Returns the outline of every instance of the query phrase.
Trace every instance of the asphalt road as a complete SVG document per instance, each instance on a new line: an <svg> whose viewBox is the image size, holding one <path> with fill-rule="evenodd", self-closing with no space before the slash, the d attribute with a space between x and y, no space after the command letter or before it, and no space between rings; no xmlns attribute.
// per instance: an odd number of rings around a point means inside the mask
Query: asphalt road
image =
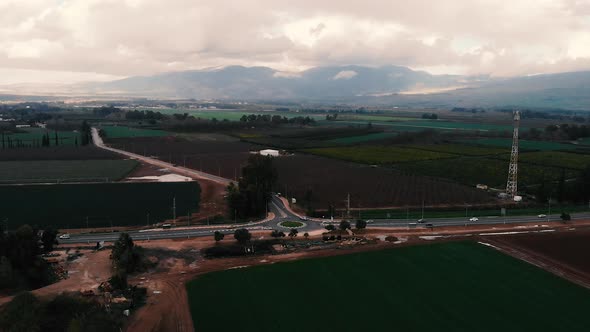
<svg viewBox="0 0 590 332"><path fill-rule="evenodd" d="M224 226L200 226L196 228L165 229L154 229L128 232L134 240L147 240L202 237L207 236L212 236L215 231L219 231L225 234L232 234L236 229L245 228L251 231L270 230L277 229L287 233L290 229L279 225L284 221L300 221L305 225L298 229L300 234L316 230L323 229L326 224L330 223L330 220L313 219L301 220L300 217L290 212L279 198L273 195L272 199L269 205L269 210L276 216L268 221ZM560 221L559 215L552 215L548 218L540 218L536 216L500 217L482 217L477 221L473 222L465 218L449 218L427 219L422 224L414 220L399 219L379 220L369 223L367 227L387 227L398 228L402 227L417 228L423 228L449 226L490 225L522 223L529 223L542 224L548 221ZM114 241L119 237L119 233L72 234L70 239L59 239L60 243L84 243L93 244L100 241L110 242ZM572 214L572 219L590 219L590 213ZM340 221L333 221L335 225Z"/></svg>
<svg viewBox="0 0 590 332"><path fill-rule="evenodd" d="M157 229L128 232L134 240L140 240L184 238L211 236L216 230L229 235L239 228L245 228L251 231L279 229L287 233L290 229L279 225L284 221L299 221L305 224L298 229L300 234L315 230L323 229L326 224L331 223L338 224L338 220L307 219L303 220L297 215L290 211L277 196L273 195L268 207L270 212L274 212L274 218L267 221L245 224L222 226L201 226L197 228L164 229ZM381 219L368 223L368 227L387 227L398 228L402 227L415 228L432 228L448 226L490 225L524 223L536 223L541 224L548 221L559 221L561 217L557 214L544 218L539 218L535 216L487 217L480 217L478 221L469 221L469 218L448 218L426 219L421 223L416 220L409 219ZM206 173L178 166L155 159L106 146L100 137L96 128L92 128L93 139L96 146L150 164L167 169L178 174L196 178L202 178L228 185L232 180ZM72 234L70 239L60 239L60 243L86 243L93 244L100 241L110 242L114 241L119 237L119 233L113 233ZM590 219L590 213L572 214L572 219Z"/></svg>

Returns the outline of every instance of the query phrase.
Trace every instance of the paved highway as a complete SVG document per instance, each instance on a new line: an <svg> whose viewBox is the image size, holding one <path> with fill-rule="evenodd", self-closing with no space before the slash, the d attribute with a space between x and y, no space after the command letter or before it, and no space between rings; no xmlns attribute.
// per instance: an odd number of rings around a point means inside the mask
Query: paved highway
<svg viewBox="0 0 590 332"><path fill-rule="evenodd" d="M280 226L281 221L294 220L303 222L304 226L298 229L300 233L323 229L326 224L331 223L338 224L339 220L308 219L304 220L285 206L282 200L274 194L268 207L270 212L274 213L274 218L254 223L222 226L204 226L189 228L167 229L157 229L127 232L136 240L166 239L211 236L216 230L229 235L239 228L245 228L251 231L268 230L276 229L288 232L288 228ZM469 221L469 218L447 218L427 219L422 222L410 219L380 219L369 223L367 227L418 228L432 228L448 226L490 225L524 223L541 223L551 221L560 221L559 215L552 215L545 218L533 216L487 217L479 217L479 221ZM226 185L232 182L232 180L206 173L173 165L169 163L106 146L100 137L96 128L92 128L92 134L94 142L97 147L127 156L159 167L166 168L175 173L195 178L200 178L214 181ZM119 233L93 233L72 235L70 239L61 239L60 243L88 243L93 244L100 241L110 242L114 241L119 237ZM572 219L590 219L590 213L572 214Z"/></svg>

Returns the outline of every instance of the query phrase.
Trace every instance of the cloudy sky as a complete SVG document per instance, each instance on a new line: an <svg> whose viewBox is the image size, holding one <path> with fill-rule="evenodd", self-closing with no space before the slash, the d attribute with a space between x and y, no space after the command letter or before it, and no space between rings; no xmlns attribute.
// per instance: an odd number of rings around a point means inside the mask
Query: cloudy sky
<svg viewBox="0 0 590 332"><path fill-rule="evenodd" d="M48 83L68 83L85 80L104 80L135 75L146 75L161 72L235 65L263 65L286 71L298 71L315 66L326 65L355 64L376 66L394 64L436 73L467 74L490 74L496 76L508 76L580 70L590 70L590 0L362 0L23 0L0 0L0 84L31 82Z"/></svg>

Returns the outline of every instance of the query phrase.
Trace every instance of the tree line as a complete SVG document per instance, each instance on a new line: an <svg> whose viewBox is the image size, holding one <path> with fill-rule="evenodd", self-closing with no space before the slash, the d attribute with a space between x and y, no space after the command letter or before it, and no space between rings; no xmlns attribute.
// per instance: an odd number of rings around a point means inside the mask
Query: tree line
<svg viewBox="0 0 590 332"><path fill-rule="evenodd" d="M32 227L28 225L23 225L13 232L6 232L0 224L0 288L13 289L32 289L41 287L52 283L56 281L56 277L50 265L39 255L52 251L57 242L56 238L57 232L53 229L49 229L41 230L36 227Z"/></svg>

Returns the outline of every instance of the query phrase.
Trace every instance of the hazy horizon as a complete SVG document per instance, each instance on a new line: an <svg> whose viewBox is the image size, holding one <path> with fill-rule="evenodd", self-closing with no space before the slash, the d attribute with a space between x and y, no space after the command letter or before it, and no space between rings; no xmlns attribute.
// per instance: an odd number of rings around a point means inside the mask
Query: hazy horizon
<svg viewBox="0 0 590 332"><path fill-rule="evenodd" d="M435 2L421 0L410 3L403 1L372 0L361 2L268 0L237 2L227 0L205 1L172 0L166 2L149 0L1 0L0 5L0 84L39 83L73 83L83 81L101 81L140 75L234 65L263 66L286 72L296 72L313 67L332 65L398 65L435 74L514 76L585 70L590 69L590 2L577 0L516 0L512 1L462 0Z"/></svg>

